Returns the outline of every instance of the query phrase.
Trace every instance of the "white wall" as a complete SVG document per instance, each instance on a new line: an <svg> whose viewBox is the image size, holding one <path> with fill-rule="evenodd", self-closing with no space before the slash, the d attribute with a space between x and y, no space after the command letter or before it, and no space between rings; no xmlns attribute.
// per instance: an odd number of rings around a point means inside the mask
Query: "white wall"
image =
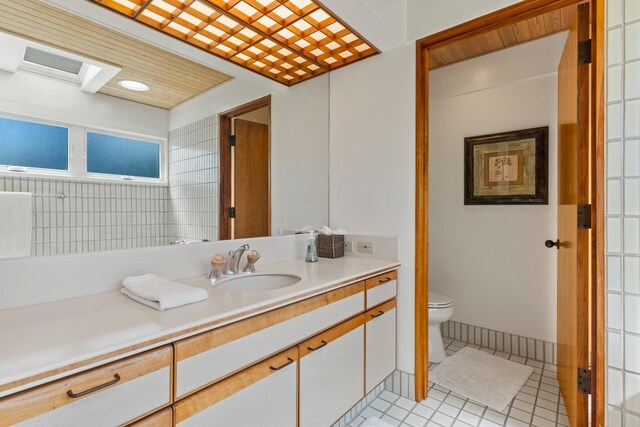
<svg viewBox="0 0 640 427"><path fill-rule="evenodd" d="M413 45L407 45L332 73L330 101L330 208L331 228L343 228L354 234L370 234L399 236L399 259L402 264L399 274L398 321L398 368L407 372L414 372L414 262L415 124L415 90L414 77L415 49Z"/></svg>
<svg viewBox="0 0 640 427"><path fill-rule="evenodd" d="M0 113L9 113L102 129L133 133L164 138L168 137L169 111L101 94L82 93L79 86L32 73L21 71L14 73L0 71Z"/></svg>
<svg viewBox="0 0 640 427"><path fill-rule="evenodd" d="M489 1L467 0L449 0L445 2L441 0L407 0L407 40L414 40L449 28L519 2L520 0L493 0Z"/></svg>
<svg viewBox="0 0 640 427"><path fill-rule="evenodd" d="M429 223L429 289L453 298L455 315L452 320L518 335L554 342L556 335L556 251L544 247L544 240L556 237L557 125L557 74L551 74L498 87L430 102ZM549 125L549 205L464 206L464 137L473 136ZM438 86L441 74L430 80L431 85Z"/></svg>

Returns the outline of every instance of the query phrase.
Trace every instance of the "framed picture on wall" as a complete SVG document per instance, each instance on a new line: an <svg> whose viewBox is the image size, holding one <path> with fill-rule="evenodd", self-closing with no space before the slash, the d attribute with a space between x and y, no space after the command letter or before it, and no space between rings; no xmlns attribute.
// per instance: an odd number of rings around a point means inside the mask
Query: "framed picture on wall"
<svg viewBox="0 0 640 427"><path fill-rule="evenodd" d="M548 204L548 127L537 128L465 138L465 176L464 205L525 204Z"/></svg>

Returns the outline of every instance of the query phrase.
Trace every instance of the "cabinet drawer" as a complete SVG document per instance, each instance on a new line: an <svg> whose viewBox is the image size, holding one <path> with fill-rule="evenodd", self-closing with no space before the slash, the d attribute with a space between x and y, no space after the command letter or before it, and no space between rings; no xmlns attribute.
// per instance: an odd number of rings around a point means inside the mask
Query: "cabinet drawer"
<svg viewBox="0 0 640 427"><path fill-rule="evenodd" d="M366 280L366 286L367 300L366 308L368 309L396 297L397 293L397 271L392 271Z"/></svg>
<svg viewBox="0 0 640 427"><path fill-rule="evenodd" d="M176 403L175 408L176 427L251 427L255 426L268 427L295 427L297 422L297 375L298 349L294 347L231 376Z"/></svg>
<svg viewBox="0 0 640 427"><path fill-rule="evenodd" d="M128 427L172 427L173 423L173 412L171 407L169 407L157 412L129 425Z"/></svg>
<svg viewBox="0 0 640 427"><path fill-rule="evenodd" d="M180 341L175 344L176 352L176 398L180 398L194 391L223 378L323 330L363 311L364 305L364 281L247 319Z"/></svg>
<svg viewBox="0 0 640 427"><path fill-rule="evenodd" d="M361 314L298 345L300 356L299 386L300 390L300 427L325 427L333 424L356 403L364 397L364 315Z"/></svg>
<svg viewBox="0 0 640 427"><path fill-rule="evenodd" d="M366 359L365 392L368 393L384 380L396 369L396 300L394 299L365 312L366 330Z"/></svg>
<svg viewBox="0 0 640 427"><path fill-rule="evenodd" d="M115 426L127 423L171 403L172 350L171 346L166 346L57 381L0 399L0 426L10 425L54 427L59 426Z"/></svg>

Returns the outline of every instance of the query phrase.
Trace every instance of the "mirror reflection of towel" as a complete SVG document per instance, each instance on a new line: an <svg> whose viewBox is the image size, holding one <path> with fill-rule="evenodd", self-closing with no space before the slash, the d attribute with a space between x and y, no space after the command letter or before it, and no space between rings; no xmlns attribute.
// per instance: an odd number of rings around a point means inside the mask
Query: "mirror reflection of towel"
<svg viewBox="0 0 640 427"><path fill-rule="evenodd" d="M10 192L0 192L0 258L29 256L31 251L32 217L32 193Z"/></svg>

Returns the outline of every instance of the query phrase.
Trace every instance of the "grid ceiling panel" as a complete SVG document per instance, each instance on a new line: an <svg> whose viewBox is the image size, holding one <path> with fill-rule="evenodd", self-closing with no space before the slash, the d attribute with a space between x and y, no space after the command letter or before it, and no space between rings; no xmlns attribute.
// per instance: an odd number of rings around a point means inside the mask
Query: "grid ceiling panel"
<svg viewBox="0 0 640 427"><path fill-rule="evenodd" d="M380 52L334 16L318 2L311 0L91 0L108 8L244 67L287 85L291 85Z"/></svg>

